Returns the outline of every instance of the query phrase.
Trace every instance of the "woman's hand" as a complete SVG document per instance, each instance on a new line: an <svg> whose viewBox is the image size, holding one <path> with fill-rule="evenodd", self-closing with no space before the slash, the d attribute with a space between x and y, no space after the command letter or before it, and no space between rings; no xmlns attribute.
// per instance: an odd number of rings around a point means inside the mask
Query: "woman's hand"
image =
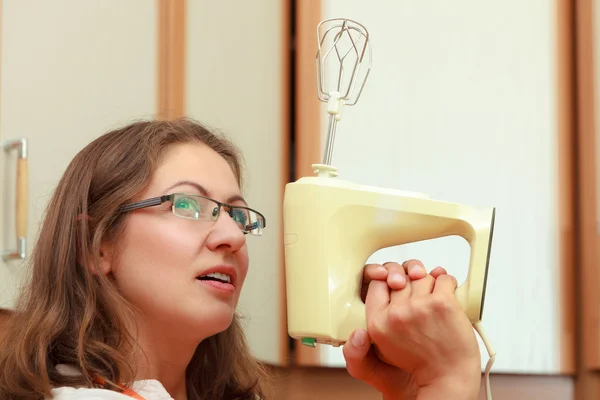
<svg viewBox="0 0 600 400"><path fill-rule="evenodd" d="M353 332L348 341L343 348L343 352L347 365L346 367L350 375L369 384L384 395L384 399L405 400L416 398L418 386L411 374L399 368L384 362L376 354L375 348L371 347L371 339L365 330L360 329ZM362 300L366 300L371 282L377 281L388 288L394 290L403 290L412 282L428 277L425 269L419 261L411 260L400 265L396 263L387 263L383 265L375 264L367 265L364 270L362 293ZM439 267L430 272L429 277L434 279L447 273L443 268Z"/></svg>
<svg viewBox="0 0 600 400"><path fill-rule="evenodd" d="M403 289L390 288L387 282L376 280L370 282L366 298L366 308L368 332L378 359L387 364L407 373L410 378L404 378L415 386L418 399L442 398L449 399L476 399L479 393L481 378L481 366L479 347L471 324L454 295L457 284L456 278L444 273L438 276L426 275L417 280L409 279ZM425 270L420 262L412 260L411 265L418 265Z"/></svg>

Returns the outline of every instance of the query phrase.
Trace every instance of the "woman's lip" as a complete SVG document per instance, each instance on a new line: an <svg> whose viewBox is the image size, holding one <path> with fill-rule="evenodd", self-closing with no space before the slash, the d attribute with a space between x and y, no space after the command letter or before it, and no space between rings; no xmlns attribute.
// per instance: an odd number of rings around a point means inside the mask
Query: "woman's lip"
<svg viewBox="0 0 600 400"><path fill-rule="evenodd" d="M198 279L199 282L210 287L223 292L232 293L235 291L235 287L231 283L227 283L214 280L202 280Z"/></svg>
<svg viewBox="0 0 600 400"><path fill-rule="evenodd" d="M197 274L195 278L212 273L221 273L229 276L231 285L235 286L236 282L237 272L234 266L222 264L221 265L217 265L202 271Z"/></svg>

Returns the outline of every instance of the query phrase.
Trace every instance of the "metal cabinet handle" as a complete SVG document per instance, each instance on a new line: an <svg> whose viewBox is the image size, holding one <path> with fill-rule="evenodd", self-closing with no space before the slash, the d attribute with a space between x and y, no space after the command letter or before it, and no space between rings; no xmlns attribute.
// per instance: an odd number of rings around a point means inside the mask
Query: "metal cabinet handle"
<svg viewBox="0 0 600 400"><path fill-rule="evenodd" d="M4 261L18 259L26 259L26 253L28 214L28 168L27 139L23 139L10 140L3 142L2 146L6 152L18 149L16 191L16 202L15 206L16 212L16 221L15 225L16 229L17 248L14 250L2 251L2 258Z"/></svg>

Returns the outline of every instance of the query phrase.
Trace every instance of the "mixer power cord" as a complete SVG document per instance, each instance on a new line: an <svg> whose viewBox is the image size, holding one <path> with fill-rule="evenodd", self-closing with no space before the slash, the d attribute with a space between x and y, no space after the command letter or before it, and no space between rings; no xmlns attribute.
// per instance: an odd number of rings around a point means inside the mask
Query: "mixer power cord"
<svg viewBox="0 0 600 400"><path fill-rule="evenodd" d="M492 397L490 385L490 380L489 376L491 368L495 360L496 352L493 347L484 329L481 320L473 325L475 330L479 335L483 342L486 348L489 357L484 374L484 382L485 398L488 400L492 400Z"/></svg>

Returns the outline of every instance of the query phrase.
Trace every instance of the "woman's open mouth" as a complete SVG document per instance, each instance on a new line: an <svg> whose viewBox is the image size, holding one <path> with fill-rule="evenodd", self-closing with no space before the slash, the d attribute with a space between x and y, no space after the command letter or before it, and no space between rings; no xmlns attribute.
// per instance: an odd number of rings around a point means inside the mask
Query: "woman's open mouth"
<svg viewBox="0 0 600 400"><path fill-rule="evenodd" d="M234 293L235 287L231 283L232 280L230 276L226 274L218 272L215 272L204 275L199 276L195 279L203 284L216 289L227 292Z"/></svg>

